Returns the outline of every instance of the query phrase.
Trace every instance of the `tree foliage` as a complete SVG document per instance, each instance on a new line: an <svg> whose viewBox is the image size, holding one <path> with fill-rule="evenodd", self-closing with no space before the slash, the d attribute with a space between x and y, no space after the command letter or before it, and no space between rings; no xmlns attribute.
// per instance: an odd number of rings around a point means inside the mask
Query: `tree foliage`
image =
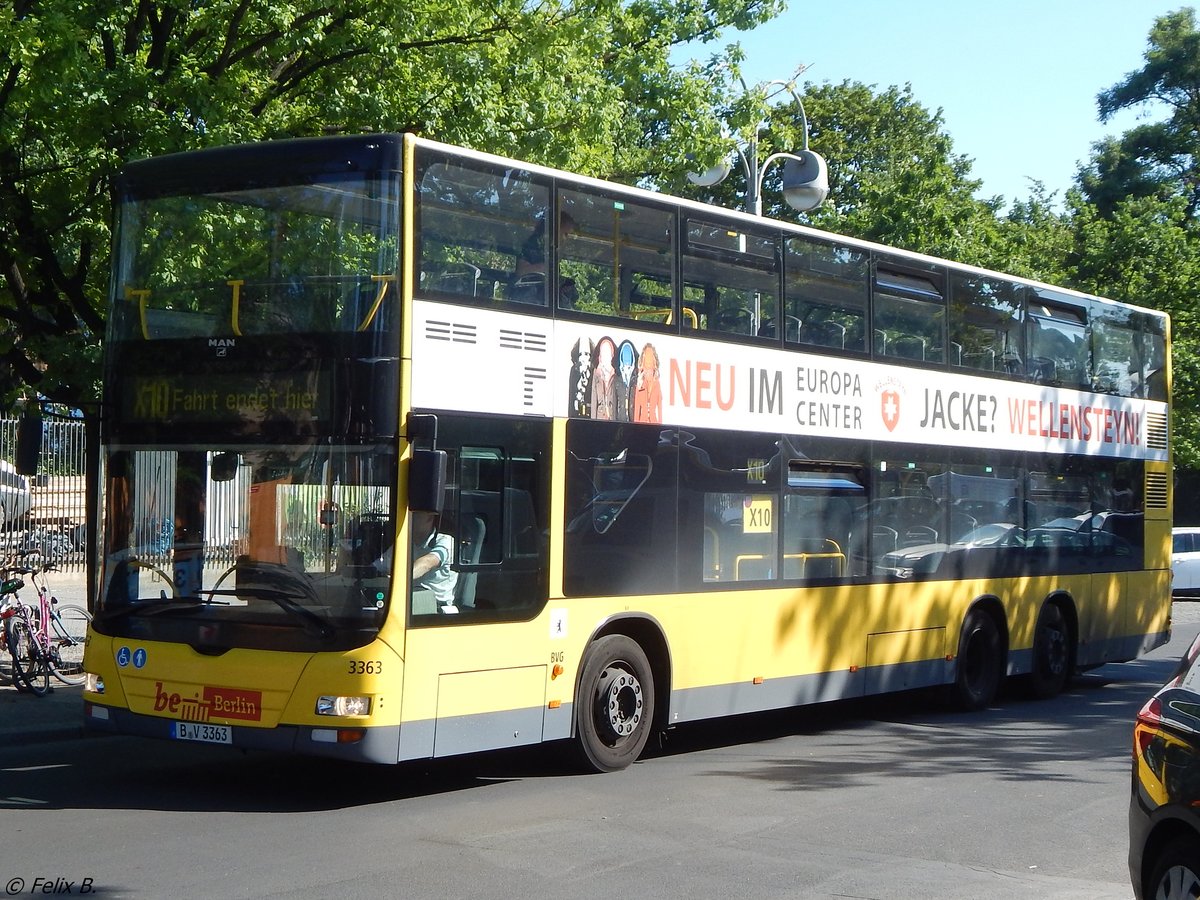
<svg viewBox="0 0 1200 900"><path fill-rule="evenodd" d="M1157 18L1149 33L1143 66L1097 96L1100 119L1107 122L1119 110L1140 108L1161 118L1144 121L1124 133L1095 144L1090 162L1078 173L1081 193L1074 195L1070 213L1074 247L1070 255L1069 279L1075 286L1106 296L1166 311L1172 315L1174 420L1172 431L1176 465L1200 469L1200 315L1192 297L1200 270L1200 34L1193 9L1187 8Z"/></svg>
<svg viewBox="0 0 1200 900"><path fill-rule="evenodd" d="M1185 8L1157 19L1150 32L1143 67L1126 75L1123 80L1098 95L1100 120L1107 121L1120 110L1158 106L1165 107L1167 118L1139 124L1118 138L1099 143L1092 160L1080 176L1085 193L1103 214L1111 216L1117 203L1124 198L1167 195L1182 196L1188 216L1193 218L1200 209L1200 38L1193 9Z"/></svg>
<svg viewBox="0 0 1200 900"><path fill-rule="evenodd" d="M17 0L0 16L0 389L0 401L24 385L71 405L94 396L108 272L111 178L119 166L130 159L217 144L336 132L411 130L444 140L618 179L636 180L682 166L681 148L700 144L713 132L704 77L669 65L669 49L682 42L710 40L727 27L750 28L779 12L782 0L486 0L482 3L461 0L215 0L200 4L174 0Z"/></svg>

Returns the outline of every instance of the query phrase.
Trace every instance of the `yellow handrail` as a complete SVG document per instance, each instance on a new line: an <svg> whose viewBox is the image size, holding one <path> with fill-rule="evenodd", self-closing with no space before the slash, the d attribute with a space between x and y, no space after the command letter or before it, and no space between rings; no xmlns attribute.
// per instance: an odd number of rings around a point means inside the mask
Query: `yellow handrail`
<svg viewBox="0 0 1200 900"><path fill-rule="evenodd" d="M371 308L362 322L357 329L358 332L366 331L370 325L380 309L388 289L388 285L396 280L396 276L392 275L372 275L371 280L380 284L379 291Z"/></svg>
<svg viewBox="0 0 1200 900"><path fill-rule="evenodd" d="M231 324L233 332L236 336L241 336L239 317L240 311L240 288L245 284L245 280L227 280L226 284L232 288L231 317Z"/></svg>
<svg viewBox="0 0 1200 900"><path fill-rule="evenodd" d="M144 340L150 340L149 331L146 316L146 303L151 292L151 289L133 289L126 286L125 293L126 299L131 301L137 299L139 306L139 318L142 332Z"/></svg>

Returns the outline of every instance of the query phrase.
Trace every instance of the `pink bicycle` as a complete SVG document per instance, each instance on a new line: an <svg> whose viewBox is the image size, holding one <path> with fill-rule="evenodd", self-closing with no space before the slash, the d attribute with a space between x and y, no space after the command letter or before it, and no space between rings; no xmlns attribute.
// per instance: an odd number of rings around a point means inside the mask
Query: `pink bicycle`
<svg viewBox="0 0 1200 900"><path fill-rule="evenodd" d="M19 690L27 690L40 697L48 692L50 675L67 684L80 684L84 681L83 654L90 614L80 606L60 603L50 594L45 582L45 573L54 569L50 563L41 563L35 566L6 567L0 574L0 619L4 620L3 637L12 660L13 681ZM22 576L28 575L38 595L37 607L20 602L17 592L25 586Z"/></svg>

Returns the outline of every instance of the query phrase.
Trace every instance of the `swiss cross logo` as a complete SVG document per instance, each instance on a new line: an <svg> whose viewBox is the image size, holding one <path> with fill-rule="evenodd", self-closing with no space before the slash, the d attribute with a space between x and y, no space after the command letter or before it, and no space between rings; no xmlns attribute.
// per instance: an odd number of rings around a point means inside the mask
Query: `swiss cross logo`
<svg viewBox="0 0 1200 900"><path fill-rule="evenodd" d="M893 431L899 422L900 414L900 396L897 391L888 389L882 392L880 396L882 421L889 432Z"/></svg>

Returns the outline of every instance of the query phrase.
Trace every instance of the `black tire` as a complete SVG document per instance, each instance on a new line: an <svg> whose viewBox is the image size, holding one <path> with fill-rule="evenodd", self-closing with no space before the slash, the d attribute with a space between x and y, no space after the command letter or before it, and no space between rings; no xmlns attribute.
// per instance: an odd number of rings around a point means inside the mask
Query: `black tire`
<svg viewBox="0 0 1200 900"><path fill-rule="evenodd" d="M52 616L50 629L52 674L61 682L71 685L82 684L85 678L83 659L88 626L92 616L82 607L69 604L56 606Z"/></svg>
<svg viewBox="0 0 1200 900"><path fill-rule="evenodd" d="M1066 688L1071 676L1072 645L1071 629L1061 608L1056 603L1045 603L1039 612L1035 629L1032 670L1025 680L1026 692L1034 699L1048 699L1057 695Z"/></svg>
<svg viewBox="0 0 1200 900"><path fill-rule="evenodd" d="M1154 900L1195 900L1200 897L1200 838L1184 835L1169 842L1158 855L1150 868L1150 875L1145 896Z"/></svg>
<svg viewBox="0 0 1200 900"><path fill-rule="evenodd" d="M983 709L993 702L998 694L1003 675L1004 662L1000 632L993 617L979 609L972 609L964 621L960 637L956 676L952 691L952 704L965 711L975 711Z"/></svg>
<svg viewBox="0 0 1200 900"><path fill-rule="evenodd" d="M625 768L635 761L644 749L653 726L655 705L653 673L645 653L635 641L623 635L611 635L596 640L585 656L576 705L576 737L582 760L587 767L596 772L611 772Z"/></svg>
<svg viewBox="0 0 1200 900"><path fill-rule="evenodd" d="M28 622L23 619L16 619L12 622L9 634L9 648L12 659L14 682L37 696L41 696L47 693L49 689L50 668L33 631Z"/></svg>
<svg viewBox="0 0 1200 900"><path fill-rule="evenodd" d="M2 623L3 633L3 649L5 657L11 657L10 647L12 646L12 640L11 633L14 619L9 617L4 619ZM10 683L19 691L25 688L17 678L12 666L11 658L8 658L6 676L8 683Z"/></svg>

